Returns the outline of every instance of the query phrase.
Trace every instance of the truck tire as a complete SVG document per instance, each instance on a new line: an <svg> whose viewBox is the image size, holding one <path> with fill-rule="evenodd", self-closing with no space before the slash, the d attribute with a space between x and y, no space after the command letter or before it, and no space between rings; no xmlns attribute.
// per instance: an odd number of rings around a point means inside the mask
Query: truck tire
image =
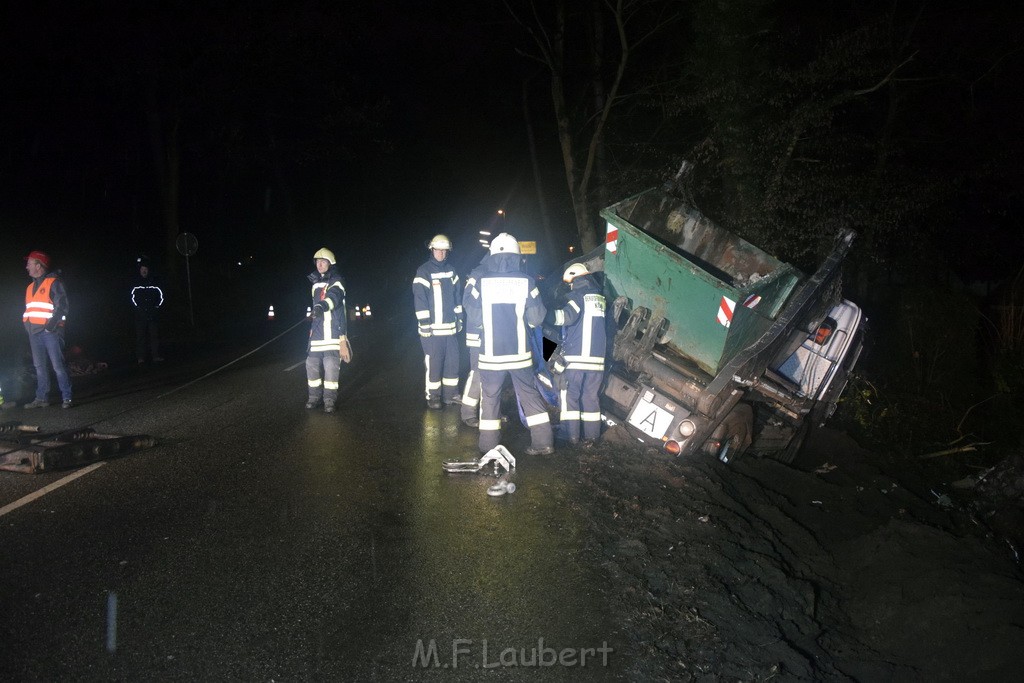
<svg viewBox="0 0 1024 683"><path fill-rule="evenodd" d="M812 420L808 417L797 430L787 446L780 450L774 453L769 457L785 464L791 464L799 453L811 429Z"/></svg>
<svg viewBox="0 0 1024 683"><path fill-rule="evenodd" d="M722 445L718 455L719 459L726 464L730 464L741 458L752 443L753 415L752 407L746 403L737 403L722 422L716 433L721 434L720 441Z"/></svg>

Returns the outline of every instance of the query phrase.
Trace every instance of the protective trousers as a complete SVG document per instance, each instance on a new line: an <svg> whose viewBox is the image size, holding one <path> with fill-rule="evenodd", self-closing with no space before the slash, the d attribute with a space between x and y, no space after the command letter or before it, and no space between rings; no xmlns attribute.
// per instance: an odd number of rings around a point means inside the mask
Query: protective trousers
<svg viewBox="0 0 1024 683"><path fill-rule="evenodd" d="M462 422L475 418L479 418L479 410L481 389L478 362L480 351L478 347L469 347L469 354L470 362L469 373L462 394L461 418Z"/></svg>
<svg viewBox="0 0 1024 683"><path fill-rule="evenodd" d="M331 351L311 352L307 355L306 366L309 402L316 403L322 398L325 405L333 405L336 401L338 393L340 368L340 352L336 350ZM323 375L321 375L321 363L323 368Z"/></svg>
<svg viewBox="0 0 1024 683"><path fill-rule="evenodd" d="M560 422L563 427L565 436L571 443L579 442L582 422L582 437L586 440L597 440L600 436L601 427L600 418L599 391L603 376L603 372L570 369L563 372L560 393Z"/></svg>
<svg viewBox="0 0 1024 683"><path fill-rule="evenodd" d="M434 336L420 338L424 356L425 370L425 397L428 402L434 400L450 401L456 394L458 389L459 363L459 351L456 335Z"/></svg>
<svg viewBox="0 0 1024 683"><path fill-rule="evenodd" d="M522 408L531 437L531 448L540 449L553 447L553 432L545 403L534 383L534 371L532 367L512 370L479 370L481 391L479 445L480 453L485 453L499 444L501 435L501 393L506 373L510 375L516 395Z"/></svg>

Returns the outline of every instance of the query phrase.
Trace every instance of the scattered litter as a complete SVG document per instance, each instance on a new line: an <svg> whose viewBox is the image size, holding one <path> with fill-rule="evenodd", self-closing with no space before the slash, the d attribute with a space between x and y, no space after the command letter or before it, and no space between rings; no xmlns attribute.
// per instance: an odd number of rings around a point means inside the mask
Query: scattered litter
<svg viewBox="0 0 1024 683"><path fill-rule="evenodd" d="M815 469L815 473L822 474L829 472L833 470L837 469L837 466L827 462Z"/></svg>
<svg viewBox="0 0 1024 683"><path fill-rule="evenodd" d="M823 502L819 500L813 500L812 499L811 504L816 505L823 505Z"/></svg>
<svg viewBox="0 0 1024 683"><path fill-rule="evenodd" d="M709 521L709 515L699 516L698 521L699 521L703 523L708 523Z"/></svg>

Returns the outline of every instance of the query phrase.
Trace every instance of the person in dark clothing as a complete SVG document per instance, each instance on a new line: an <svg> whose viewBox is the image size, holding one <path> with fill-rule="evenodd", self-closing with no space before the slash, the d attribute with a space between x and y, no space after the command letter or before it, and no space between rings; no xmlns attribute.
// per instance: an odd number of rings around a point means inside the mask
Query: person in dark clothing
<svg viewBox="0 0 1024 683"><path fill-rule="evenodd" d="M570 290L566 303L562 308L549 312L547 322L562 327L561 354L554 364L554 372L562 374L559 384L560 422L570 444L579 444L582 424L582 445L589 446L600 437L601 419L599 400L599 393L603 376L607 342L605 326L605 296L584 264L576 263L569 266L563 274L563 281L569 284Z"/></svg>
<svg viewBox="0 0 1024 683"><path fill-rule="evenodd" d="M510 376L531 436L531 446L524 451L529 455L544 455L554 453L553 432L545 402L535 384L532 349L528 337L528 329L540 326L544 320L546 309L532 278L521 272L519 244L513 236L502 232L489 243L490 256L473 285L467 290L464 302L467 318L467 330L480 330L481 347L478 360L481 388L478 449L484 454L499 444L501 433L501 390L506 376Z"/></svg>
<svg viewBox="0 0 1024 683"><path fill-rule="evenodd" d="M446 260L453 246L445 234L438 234L427 244L432 256L418 268L412 283L414 303L425 367L425 399L430 409L441 409L443 405L461 402L455 397L458 387L460 362L457 335L461 330L463 316L461 288L458 275Z"/></svg>
<svg viewBox="0 0 1024 683"><path fill-rule="evenodd" d="M333 252L326 248L322 248L314 254L315 271L309 274L308 279L311 284L311 324L306 363L308 394L306 409L315 409L322 401L324 413L334 413L339 389L340 362L350 363L353 351L347 336L346 291L336 268L336 258Z"/></svg>
<svg viewBox="0 0 1024 683"><path fill-rule="evenodd" d="M137 260L138 273L131 286L130 297L135 317L136 347L137 363L144 364L148 348L152 361L161 363L164 359L160 356L157 323L158 313L164 302L164 293L151 271L148 259L141 257Z"/></svg>
<svg viewBox="0 0 1024 683"><path fill-rule="evenodd" d="M67 294L58 271L50 271L50 257L41 251L33 251L25 258L27 272L32 279L26 290L25 300L26 306L22 321L28 334L37 380L35 399L23 407L29 409L49 406L48 395L50 389L49 365L52 365L62 397L62 408L72 408L72 386L64 355L64 329L69 310Z"/></svg>

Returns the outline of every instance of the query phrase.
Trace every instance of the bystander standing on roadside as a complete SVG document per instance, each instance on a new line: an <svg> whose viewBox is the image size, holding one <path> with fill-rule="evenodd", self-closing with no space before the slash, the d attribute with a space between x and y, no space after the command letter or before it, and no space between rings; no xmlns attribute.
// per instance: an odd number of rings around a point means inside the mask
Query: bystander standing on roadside
<svg viewBox="0 0 1024 683"><path fill-rule="evenodd" d="M136 350L137 362L142 365L146 360L147 349L153 362L161 362L165 359L160 355L157 322L158 313L164 302L164 293L152 272L148 258L144 256L137 258L138 270L130 291L132 304L135 316Z"/></svg>
<svg viewBox="0 0 1024 683"><path fill-rule="evenodd" d="M61 394L63 408L72 408L72 386L64 355L65 337L65 325L69 309L67 293L61 280L59 271L50 271L51 259L45 252L32 251L25 257L27 274L33 279L26 289L23 323L28 334L37 381L36 393L33 401L23 406L28 409L47 407L49 403L48 395L50 390L50 366L52 366Z"/></svg>

